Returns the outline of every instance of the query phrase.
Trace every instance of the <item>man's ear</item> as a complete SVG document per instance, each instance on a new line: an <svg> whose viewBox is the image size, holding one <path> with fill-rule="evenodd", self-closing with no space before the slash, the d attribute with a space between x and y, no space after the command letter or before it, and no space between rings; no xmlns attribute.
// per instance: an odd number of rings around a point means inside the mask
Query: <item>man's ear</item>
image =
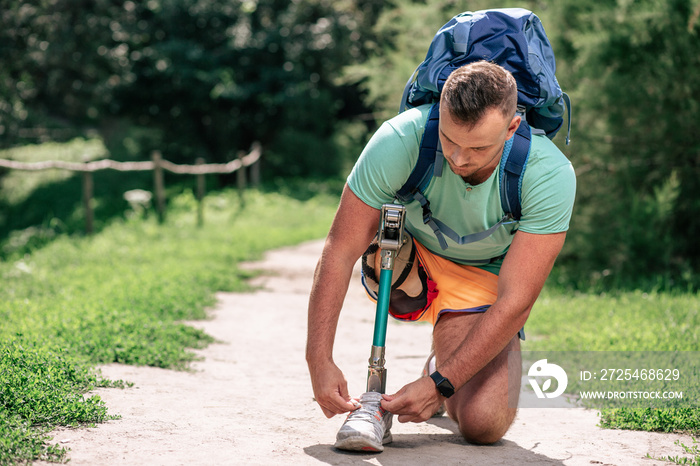
<svg viewBox="0 0 700 466"><path fill-rule="evenodd" d="M522 119L520 115L515 115L511 121L509 126L508 129L506 140L510 139L514 134L517 130L520 124Z"/></svg>

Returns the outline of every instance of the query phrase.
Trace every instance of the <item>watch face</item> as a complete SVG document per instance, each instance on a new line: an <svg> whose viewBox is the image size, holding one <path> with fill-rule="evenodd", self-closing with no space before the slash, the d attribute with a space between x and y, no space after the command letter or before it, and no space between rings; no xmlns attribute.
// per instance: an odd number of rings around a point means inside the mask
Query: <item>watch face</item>
<svg viewBox="0 0 700 466"><path fill-rule="evenodd" d="M434 371L430 376L436 384L436 387L443 397L448 398L454 394L454 387L446 377L442 376L438 371Z"/></svg>
<svg viewBox="0 0 700 466"><path fill-rule="evenodd" d="M446 379L443 378L441 382L438 386L440 391L442 395L448 398L454 394L454 389L450 382Z"/></svg>

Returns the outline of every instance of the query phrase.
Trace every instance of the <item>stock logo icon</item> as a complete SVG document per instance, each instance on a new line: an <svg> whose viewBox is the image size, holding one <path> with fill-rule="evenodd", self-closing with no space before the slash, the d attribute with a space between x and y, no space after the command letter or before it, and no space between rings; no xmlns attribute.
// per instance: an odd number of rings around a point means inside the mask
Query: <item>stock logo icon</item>
<svg viewBox="0 0 700 466"><path fill-rule="evenodd" d="M558 365L547 362L547 359L541 359L532 364L528 372L529 382L538 398L555 398L563 394L568 382L568 378L566 372ZM557 388L552 392L548 392L552 385L552 379L556 379L557 383ZM540 386L537 378L547 377Z"/></svg>

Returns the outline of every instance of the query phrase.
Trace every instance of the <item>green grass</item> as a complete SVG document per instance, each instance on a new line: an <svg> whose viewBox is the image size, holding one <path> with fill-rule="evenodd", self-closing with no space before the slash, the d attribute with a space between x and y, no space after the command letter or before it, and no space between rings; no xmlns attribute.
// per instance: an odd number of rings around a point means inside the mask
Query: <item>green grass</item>
<svg viewBox="0 0 700 466"><path fill-rule="evenodd" d="M213 305L215 291L239 291L247 288L245 281L251 274L236 267L239 262L257 258L264 250L324 236L338 201L335 196L321 195L302 201L279 195L247 191L243 207L236 191L228 191L206 197L205 224L201 229L196 226L196 203L190 191L171 200L166 224L160 226L153 216L143 219L133 216L114 220L93 237L59 235L43 247L0 263L0 321L0 369L0 465L42 459L61 461L66 453L60 446L50 446L46 432L54 426L91 424L111 418L100 398L84 395L92 388L111 384L94 371L95 364L115 362L181 369L195 358L188 348L200 348L211 342L211 337L180 322L185 320L206 318L206 307Z"/></svg>
<svg viewBox="0 0 700 466"><path fill-rule="evenodd" d="M537 339L528 343L528 351L546 350L567 351L573 350L600 351L698 351L700 347L700 299L697 293L667 292L620 291L596 294L563 291L549 286L539 298L527 324L531 331L538 335Z"/></svg>
<svg viewBox="0 0 700 466"><path fill-rule="evenodd" d="M0 423L0 464L8 464L20 460L42 459L52 461L64 460L66 450L60 446L48 444L49 437L46 433L51 426L60 425L67 426L90 425L119 417L107 414L107 408L98 396L85 396L86 392L96 387L123 387L125 382L104 380L83 359L71 354L63 354L65 349L46 341L39 343L35 340L19 337L0 341Z"/></svg>
<svg viewBox="0 0 700 466"><path fill-rule="evenodd" d="M650 456L648 453L646 458L669 462L681 465L700 466L700 449L697 444L698 442L696 438L692 437L692 445L690 446L684 444L683 442L679 441L674 442L684 453L693 455L689 457L683 456L666 456L658 458Z"/></svg>
<svg viewBox="0 0 700 466"><path fill-rule="evenodd" d="M525 351L642 351L669 352L698 351L700 347L700 300L697 293L622 291L597 294L570 293L554 288L547 288L536 304L527 323L528 335L534 336L522 346ZM694 406L670 409L628 408L605 409L601 410L600 425L609 428L670 432L700 433L700 410ZM692 365L697 376L697 360Z"/></svg>

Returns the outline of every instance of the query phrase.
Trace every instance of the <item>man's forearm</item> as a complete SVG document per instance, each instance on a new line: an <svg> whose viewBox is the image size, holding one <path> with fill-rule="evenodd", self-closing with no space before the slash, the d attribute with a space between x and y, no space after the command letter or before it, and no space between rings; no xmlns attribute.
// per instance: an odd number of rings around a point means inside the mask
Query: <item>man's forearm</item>
<svg viewBox="0 0 700 466"><path fill-rule="evenodd" d="M308 328L306 352L306 359L310 366L332 361L332 353L336 330L340 313L348 287L352 272L352 264L349 268L340 263L338 258L329 257L328 253L324 254L318 264L314 276L314 280L310 296L308 312Z"/></svg>

